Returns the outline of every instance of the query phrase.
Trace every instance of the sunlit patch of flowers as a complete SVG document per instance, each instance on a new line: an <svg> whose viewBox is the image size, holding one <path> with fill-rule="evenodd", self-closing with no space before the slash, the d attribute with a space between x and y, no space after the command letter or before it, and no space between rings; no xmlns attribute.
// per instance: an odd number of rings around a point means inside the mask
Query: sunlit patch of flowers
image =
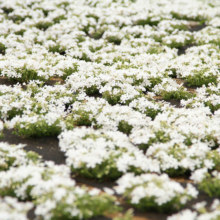
<svg viewBox="0 0 220 220"><path fill-rule="evenodd" d="M94 148L98 148L102 149L107 148L109 149L132 148L133 146L126 135L118 131L109 131L95 130L91 128L82 127L80 128L75 128L75 129L63 132L59 135L59 145L62 151L66 151L70 149L75 149L88 148L86 149Z"/></svg>
<svg viewBox="0 0 220 220"><path fill-rule="evenodd" d="M178 210L183 207L186 202L192 199L197 197L198 191L191 185L193 184L188 184L186 188L183 187L178 183L174 181L170 180L166 173L159 176L155 174L143 174L139 176L135 176L131 173L127 173L121 178L117 181L118 185L116 189L117 193L122 194L133 206L143 210L149 209L150 210L156 210L160 212L170 212L174 210Z"/></svg>
<svg viewBox="0 0 220 220"><path fill-rule="evenodd" d="M101 112L104 107L110 107L108 103L105 99L99 98L95 99L94 97L89 97L84 94L80 94L78 98L77 97L78 100L71 105L69 107L70 112L65 119L65 122L67 129L71 129L77 126L90 126L94 123L96 123L96 119L97 115Z"/></svg>
<svg viewBox="0 0 220 220"><path fill-rule="evenodd" d="M130 101L129 107L132 107L133 109L142 113L145 114L153 119L160 113L164 111L165 111L170 108L170 105L168 103L164 102L155 102L152 97L146 98L148 97L142 97L135 99L131 102Z"/></svg>
<svg viewBox="0 0 220 220"><path fill-rule="evenodd" d="M21 200L33 200L36 206L35 213L38 219L49 219L54 218L55 220L58 216L81 219L104 214L104 212L111 212L119 209L116 203L116 198L105 193L100 194L101 191L97 189L89 189L85 187L80 187L75 185L75 181L70 178L70 171L68 167L64 165L56 165L51 162L47 162L44 164L21 166L17 168L14 167L7 171L1 172L0 194L3 196L10 196L19 198ZM59 211L62 206L62 212Z"/></svg>
<svg viewBox="0 0 220 220"><path fill-rule="evenodd" d="M13 87L9 86L2 86L0 92L0 115L2 119L11 119L17 116L21 116L27 114L44 114L48 113L52 110L54 112L58 113L63 116L65 115L64 111L73 103L76 101L76 95L72 91L68 91L61 85L56 85L52 87L50 86L43 86L42 88L42 82L34 82L30 82L27 86L26 90L22 89L21 85L17 84ZM41 85L37 85L37 83L40 83Z"/></svg>

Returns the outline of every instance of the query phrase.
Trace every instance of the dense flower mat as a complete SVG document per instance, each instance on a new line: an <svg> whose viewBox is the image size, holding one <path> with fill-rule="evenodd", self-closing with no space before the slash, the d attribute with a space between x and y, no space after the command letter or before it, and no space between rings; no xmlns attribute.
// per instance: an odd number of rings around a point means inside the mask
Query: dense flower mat
<svg viewBox="0 0 220 220"><path fill-rule="evenodd" d="M0 0L0 191L0 220L58 220L97 219L132 220L141 215L142 219L193 220L220 220L220 55L220 2L216 0L70 0Z"/></svg>

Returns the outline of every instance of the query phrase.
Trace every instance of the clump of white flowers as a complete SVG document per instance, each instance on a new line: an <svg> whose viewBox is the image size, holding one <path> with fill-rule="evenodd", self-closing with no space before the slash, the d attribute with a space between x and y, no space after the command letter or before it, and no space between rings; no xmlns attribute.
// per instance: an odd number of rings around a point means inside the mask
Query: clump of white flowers
<svg viewBox="0 0 220 220"><path fill-rule="evenodd" d="M66 151L70 149L80 149L84 148L89 149L93 148L102 149L107 148L109 149L132 148L133 146L126 135L118 131L112 132L114 131L109 131L95 130L91 128L82 127L80 128L76 128L72 130L62 132L59 136L59 145L62 151Z"/></svg>
<svg viewBox="0 0 220 220"><path fill-rule="evenodd" d="M36 153L31 151L27 152L23 149L26 146L22 144L16 145L9 145L8 143L4 142L0 142L0 171L7 170L11 167L15 167L28 164L34 164L40 162L40 156Z"/></svg>
<svg viewBox="0 0 220 220"><path fill-rule="evenodd" d="M187 91L187 89L178 84L173 80L169 78L164 78L160 84L154 86L153 91L155 93L162 96L165 100L167 99L171 99L184 100L193 97L193 96L194 95Z"/></svg>
<svg viewBox="0 0 220 220"><path fill-rule="evenodd" d="M1 179L0 186L0 194L3 196L11 196L16 197L22 200L34 199L42 195L47 189L52 182L54 182L54 186L56 184L71 184L72 187L75 184L70 182L71 181L69 177L71 171L64 165L56 165L52 162L46 162L45 164L41 163L36 165L34 164L24 165L17 167L11 167L9 170L0 172ZM60 179L58 183L56 180Z"/></svg>
<svg viewBox="0 0 220 220"><path fill-rule="evenodd" d="M130 134L131 130L134 128L141 128L148 125L151 120L151 118L146 116L143 114L134 110L130 107L126 106L114 105L116 106L105 106L103 107L101 112L95 117L96 123L94 124L98 127L104 129L102 130L120 131L126 134Z"/></svg>
<svg viewBox="0 0 220 220"><path fill-rule="evenodd" d="M90 126L94 123L96 123L96 119L97 115L101 112L104 106L108 107L109 106L108 102L104 99L100 98L95 99L94 97L89 97L82 93L78 96L78 100L71 105L70 106L70 112L65 119L65 122L67 129L71 129L77 126Z"/></svg>
<svg viewBox="0 0 220 220"><path fill-rule="evenodd" d="M4 198L0 198L0 219L3 220L28 220L27 213L29 210L33 208L33 204L30 202L23 203L18 201L16 198L6 197Z"/></svg>
<svg viewBox="0 0 220 220"><path fill-rule="evenodd" d="M154 143L165 143L171 140L176 140L180 141L188 146L190 146L195 143L202 142L207 143L211 147L218 147L219 141L219 123L220 123L218 114L213 116L210 110L206 107L201 108L189 109L181 108L183 109L171 109L158 114L155 119L142 128L134 129L131 132L130 136L132 143L136 144L141 148L146 149Z"/></svg>
<svg viewBox="0 0 220 220"><path fill-rule="evenodd" d="M198 184L198 188L203 191L207 193L210 197L215 196L219 196L220 180L220 174L218 170L219 170L219 166L218 169L213 171L210 173L207 168L205 168L199 169L194 172L190 178L196 183Z"/></svg>
<svg viewBox="0 0 220 220"><path fill-rule="evenodd" d="M142 113L145 114L153 119L155 119L155 118L157 114L162 112L165 111L171 107L169 104L170 103L162 102L155 102L153 99L153 98L140 97L141 98L134 99L129 105L129 107L132 107L133 109Z"/></svg>
<svg viewBox="0 0 220 220"><path fill-rule="evenodd" d="M211 149L207 144L200 142L191 145L190 147L176 140L172 140L166 143L154 144L149 147L146 154L148 157L156 159L160 162L161 171L165 172L169 174L169 176L180 176L186 174L186 172L195 170L202 167L205 167L209 169L219 169L219 162L220 156L219 151L215 150L211 150Z"/></svg>
<svg viewBox="0 0 220 220"><path fill-rule="evenodd" d="M75 173L85 177L94 178L102 180L109 179L116 179L124 173L129 172L133 172L137 174L148 172L160 172L159 167L159 163L155 160L144 156L143 152L138 149L132 145L126 135L118 131L108 131L96 130L89 128L82 127L73 129L75 130L62 132L59 137L60 140L59 145L62 151L64 151L67 158L66 161L67 165L71 167L71 170Z"/></svg>
<svg viewBox="0 0 220 220"><path fill-rule="evenodd" d="M196 96L190 99L186 100L181 100L181 104L188 107L193 108L195 108L201 106L208 106L212 112L218 111L220 107L219 102L219 93L220 85L219 82L216 86L212 84L209 84L209 86L204 86L196 90Z"/></svg>
<svg viewBox="0 0 220 220"><path fill-rule="evenodd" d="M65 219L63 218L70 219L86 219L118 211L119 209L116 203L116 198L100 191L100 190L95 188L89 189L85 187L81 187L77 186L71 187L55 186L57 187L50 187L47 192L36 200L36 207L35 214L39 220L47 220L60 218Z"/></svg>
<svg viewBox="0 0 220 220"><path fill-rule="evenodd" d="M66 129L65 123L63 119L59 114L52 112L48 112L47 114L43 115L34 114L18 116L14 117L8 124L9 128L13 128L15 129L14 133L24 137L34 137L51 136L55 136L60 134L62 130Z"/></svg>
<svg viewBox="0 0 220 220"><path fill-rule="evenodd" d="M220 217L220 203L219 199L215 199L211 205L211 206L209 209L205 207L207 204L206 200L195 204L193 207L196 211L194 211L187 209L182 211L167 218L167 220L183 220L187 218L187 219L194 220L203 220L208 219L212 220L217 219Z"/></svg>
<svg viewBox="0 0 220 220"><path fill-rule="evenodd" d="M135 207L142 210L155 210L161 212L170 212L174 210L178 210L184 206L186 202L192 199L197 197L198 191L191 184L187 184L187 187L185 188L180 185L180 183L170 180L167 174L163 174L160 176L156 174L143 174L139 176L134 176L134 174L128 173L121 178L117 181L118 185L116 188L117 193L121 194Z"/></svg>

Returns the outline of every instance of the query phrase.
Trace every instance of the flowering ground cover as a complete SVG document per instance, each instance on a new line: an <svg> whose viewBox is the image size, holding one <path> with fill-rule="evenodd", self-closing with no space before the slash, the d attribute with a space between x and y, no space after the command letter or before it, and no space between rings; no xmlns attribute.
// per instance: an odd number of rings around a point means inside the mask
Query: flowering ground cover
<svg viewBox="0 0 220 220"><path fill-rule="evenodd" d="M218 0L84 0L0 0L0 220L75 220L79 219L150 220L220 220L220 4Z"/></svg>

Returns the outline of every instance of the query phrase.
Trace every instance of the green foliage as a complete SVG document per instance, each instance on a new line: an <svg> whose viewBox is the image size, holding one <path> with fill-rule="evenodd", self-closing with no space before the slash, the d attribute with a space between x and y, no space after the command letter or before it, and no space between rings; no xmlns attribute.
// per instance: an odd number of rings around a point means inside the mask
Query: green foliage
<svg viewBox="0 0 220 220"><path fill-rule="evenodd" d="M101 38L103 35L105 31L104 29L97 29L91 34L90 35L91 37L97 40Z"/></svg>
<svg viewBox="0 0 220 220"><path fill-rule="evenodd" d="M147 116L152 118L152 120L154 120L156 116L160 113L162 113L162 111L160 109L146 108L144 114L148 115Z"/></svg>
<svg viewBox="0 0 220 220"><path fill-rule="evenodd" d="M4 44L0 43L0 53L3 55L5 55L5 52L7 48L6 47Z"/></svg>
<svg viewBox="0 0 220 220"><path fill-rule="evenodd" d="M106 91L102 93L102 97L107 100L109 104L114 105L118 104L119 103L123 105L129 105L130 102L135 99L142 96L141 92L139 92L139 94L134 96L134 97L131 98L126 100L125 101L121 100L121 96L125 94L125 91L122 90L120 86L112 86L112 90L110 91Z"/></svg>
<svg viewBox="0 0 220 220"><path fill-rule="evenodd" d="M208 69L206 68L204 69L199 71L193 70L192 71L193 74L192 75L188 75L188 76L184 78L188 85L191 86L199 86L199 87L204 85L208 86L209 83L213 83L213 84L217 85L218 81L217 83L217 75L213 75L212 73L208 73Z"/></svg>
<svg viewBox="0 0 220 220"><path fill-rule="evenodd" d="M93 117L91 120L90 114L92 114L92 112L88 112L83 110L84 109L79 109L81 110L75 111L73 112L68 115L65 119L66 128L69 130L70 130L77 126L90 126L93 124L91 123L95 121L95 120Z"/></svg>
<svg viewBox="0 0 220 220"><path fill-rule="evenodd" d="M206 101L208 102L204 102L205 106L208 106L212 112L216 111L216 110L220 109L220 104L218 104L214 105L211 101Z"/></svg>
<svg viewBox="0 0 220 220"><path fill-rule="evenodd" d="M63 72L66 73L62 76L60 77L64 80L66 80L67 77L78 71L78 65L77 64L73 64L73 65L74 66L63 69Z"/></svg>
<svg viewBox="0 0 220 220"><path fill-rule="evenodd" d="M149 87L147 87L145 88L151 90L154 86L161 83L162 81L163 80L159 77L151 77L153 78L149 78L149 80L151 84Z"/></svg>
<svg viewBox="0 0 220 220"><path fill-rule="evenodd" d="M27 68L27 66L25 65L21 68L17 68L16 71L20 76L19 76L15 78L11 78L9 79L14 80L20 82L24 82L26 83L31 80L39 80L44 81L46 80L42 77L38 76L38 74L36 70Z"/></svg>
<svg viewBox="0 0 220 220"><path fill-rule="evenodd" d="M14 127L14 131L13 133L26 138L32 137L34 138L48 136L56 136L60 134L62 130L60 126L60 123L61 119L57 119L52 125L49 125L46 121L39 118L37 122L33 123L26 121L28 122L17 122Z"/></svg>
<svg viewBox="0 0 220 220"><path fill-rule="evenodd" d="M121 213L120 215L113 218L113 220L133 220L134 214L133 213L133 209L130 209L126 211L123 215Z"/></svg>
<svg viewBox="0 0 220 220"><path fill-rule="evenodd" d="M160 22L160 18L159 20L152 19L152 17L148 17L145 19L141 19L135 22L135 25L145 26L146 25L153 25L151 26L156 25Z"/></svg>
<svg viewBox="0 0 220 220"><path fill-rule="evenodd" d="M104 91L106 92L102 93L102 97L107 100L109 104L114 105L115 105L120 102L120 98L123 93L124 92L119 93L116 95L108 91ZM115 89L115 87L112 87L112 89Z"/></svg>
<svg viewBox="0 0 220 220"><path fill-rule="evenodd" d="M49 46L49 50L48 48L49 52L56 53L56 52L62 54L60 55L64 55L66 50L66 48L60 46L60 44L57 44L53 46Z"/></svg>
<svg viewBox="0 0 220 220"><path fill-rule="evenodd" d="M41 157L40 155L35 152L31 151L27 152L26 158L27 156L27 158L35 163L38 162Z"/></svg>
<svg viewBox="0 0 220 220"><path fill-rule="evenodd" d="M26 29L22 29L20 30L15 32L16 35L20 35L23 36L24 32L25 34Z"/></svg>
<svg viewBox="0 0 220 220"><path fill-rule="evenodd" d="M14 9L9 7L2 7L4 8L0 8L4 11L4 13L8 14L14 11Z"/></svg>
<svg viewBox="0 0 220 220"><path fill-rule="evenodd" d="M185 88L180 88L179 90L175 91L170 91L162 90L160 93L160 94L165 100L172 99L179 100L183 99L186 100L195 96L195 94L193 94L185 90L183 89Z"/></svg>
<svg viewBox="0 0 220 220"><path fill-rule="evenodd" d="M119 178L122 174L122 172L118 171L117 166L115 161L116 159L119 155L110 155L110 157L106 159L101 163L96 165L95 168L89 168L85 165L87 164L81 164L80 168L76 169L75 170L72 166L71 169L73 172L74 173L78 174L84 177L95 179L97 179L101 181L106 180L115 180Z"/></svg>
<svg viewBox="0 0 220 220"><path fill-rule="evenodd" d="M133 127L134 126L130 125L125 121L124 120L120 121L118 126L118 130L128 135L130 134Z"/></svg>
<svg viewBox="0 0 220 220"><path fill-rule="evenodd" d="M117 45L120 45L122 40L123 39L121 39L116 36L108 36L106 39L109 41L107 42L113 43Z"/></svg>
<svg viewBox="0 0 220 220"><path fill-rule="evenodd" d="M94 53L102 49L103 47L103 45L95 47L92 46L89 46L89 50Z"/></svg>
<svg viewBox="0 0 220 220"><path fill-rule="evenodd" d="M205 178L199 183L198 184L198 188L203 191L205 192L211 197L215 196L220 197L220 179L218 177L214 177L210 174L208 172L205 176Z"/></svg>
<svg viewBox="0 0 220 220"><path fill-rule="evenodd" d="M187 36L184 41L185 42L180 42L174 38L173 39L171 38L170 37L171 43L166 43L166 40L162 40L163 44L169 47L174 48L180 48L186 45L188 45L192 43L193 43L193 36Z"/></svg>
<svg viewBox="0 0 220 220"><path fill-rule="evenodd" d="M88 192L83 195L75 195L76 197L74 204L68 204L65 199L64 199L58 203L56 203L56 207L51 209L50 211L51 215L51 220L72 220L89 219L98 216L103 215L106 213L114 213L121 210L120 209L119 207L115 205L115 201L116 201L115 197L110 196L104 193L99 195L94 196L90 196ZM44 196L43 196L36 201L36 204L44 203L45 202L49 199L53 199L53 194L49 194ZM77 215L73 217L71 213L71 211L74 207L81 212ZM39 219L42 220L44 219L43 216L39 216Z"/></svg>
<svg viewBox="0 0 220 220"><path fill-rule="evenodd" d="M139 148L144 150L148 149L148 147L155 143L165 143L171 140L170 135L169 137L169 133L168 135L165 130L159 130L154 132L155 136L156 137L151 137L148 142L149 143L143 143L138 145Z"/></svg>
<svg viewBox="0 0 220 220"><path fill-rule="evenodd" d="M133 204L129 201L133 207L134 207L142 211L154 211L162 213L171 213L179 210L184 207L184 204L181 204L180 200L181 199L177 196L170 201L161 205L158 205L155 201L155 199L151 197L149 198L145 198L141 199L139 203L137 204Z"/></svg>
<svg viewBox="0 0 220 220"><path fill-rule="evenodd" d="M53 25L53 22L45 21L46 22L42 21L40 22L38 22L35 26L39 29L44 31L48 29L49 27Z"/></svg>
<svg viewBox="0 0 220 220"><path fill-rule="evenodd" d="M60 23L61 20L65 20L66 19L65 15L61 15L53 19L54 23Z"/></svg>

